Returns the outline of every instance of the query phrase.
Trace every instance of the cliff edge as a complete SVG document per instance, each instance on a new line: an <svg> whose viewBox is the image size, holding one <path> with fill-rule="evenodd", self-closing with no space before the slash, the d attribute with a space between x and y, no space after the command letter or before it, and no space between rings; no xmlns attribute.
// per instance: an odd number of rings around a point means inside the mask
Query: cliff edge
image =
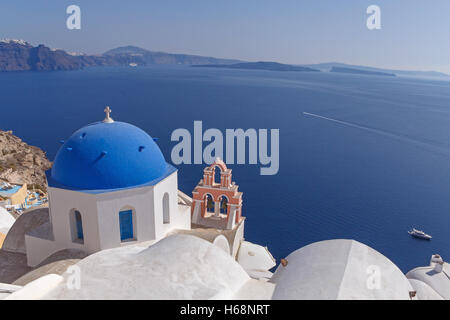
<svg viewBox="0 0 450 320"><path fill-rule="evenodd" d="M52 163L48 160L44 151L37 147L28 145L10 131L4 131L0 130L0 181L6 181L15 184L21 184L25 183L29 185L29 188L34 187L38 188L44 191L46 190L46 182L45 171L51 168Z"/></svg>

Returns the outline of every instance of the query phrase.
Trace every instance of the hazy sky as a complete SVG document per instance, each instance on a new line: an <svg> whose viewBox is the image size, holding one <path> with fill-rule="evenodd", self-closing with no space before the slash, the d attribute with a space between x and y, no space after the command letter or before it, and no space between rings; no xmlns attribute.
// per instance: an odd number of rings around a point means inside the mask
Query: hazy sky
<svg viewBox="0 0 450 320"><path fill-rule="evenodd" d="M301 64L333 61L399 69L434 70L450 73L450 0L278 0L133 0L70 0L0 0L0 37L25 39L35 45L43 43L51 47L80 52L99 53L118 46L136 45L147 49L177 53L185 53L255 61L259 60ZM66 25L66 7L72 4L81 6L82 30L67 30ZM371 3L381 7L381 30L368 30L366 26L366 9Z"/></svg>

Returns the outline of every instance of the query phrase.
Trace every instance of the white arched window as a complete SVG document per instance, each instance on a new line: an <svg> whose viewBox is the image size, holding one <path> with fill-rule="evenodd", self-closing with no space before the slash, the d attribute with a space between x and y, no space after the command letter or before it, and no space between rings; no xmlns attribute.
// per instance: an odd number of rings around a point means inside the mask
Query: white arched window
<svg viewBox="0 0 450 320"><path fill-rule="evenodd" d="M169 224L170 222L170 213L169 198L169 194L166 192L163 197L163 223L165 224Z"/></svg>

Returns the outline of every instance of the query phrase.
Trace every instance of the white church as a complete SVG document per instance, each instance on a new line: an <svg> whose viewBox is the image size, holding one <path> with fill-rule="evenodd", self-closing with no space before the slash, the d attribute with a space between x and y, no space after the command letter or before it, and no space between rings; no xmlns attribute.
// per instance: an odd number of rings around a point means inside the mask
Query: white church
<svg viewBox="0 0 450 320"><path fill-rule="evenodd" d="M147 133L131 124L115 121L110 116L111 109L106 107L106 118L102 121L90 124L78 130L62 145L55 158L52 168L47 172L50 225L42 227L25 236L28 266L35 266L52 254L64 249L80 249L89 254L102 250L145 241L158 241L174 229L190 229L190 210L180 211L177 200L178 196L177 170L166 162L157 144Z"/></svg>

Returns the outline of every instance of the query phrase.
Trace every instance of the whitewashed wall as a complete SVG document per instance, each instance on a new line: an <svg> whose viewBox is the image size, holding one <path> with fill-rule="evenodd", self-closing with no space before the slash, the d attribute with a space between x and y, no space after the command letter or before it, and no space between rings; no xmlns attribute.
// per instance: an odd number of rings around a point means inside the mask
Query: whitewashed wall
<svg viewBox="0 0 450 320"><path fill-rule="evenodd" d="M91 194L55 188L48 187L50 206L50 220L53 227L54 239L53 241L26 235L26 244L28 264L33 267L53 253L63 249L70 248L80 249L89 254L102 250L144 241L159 240L169 232L175 229L190 229L190 210L181 210L178 205L178 196L177 173L176 171L154 186L149 186L97 194ZM119 211L134 209L134 240L121 243L120 234ZM70 213L74 209L78 210L82 217L84 243L79 243L72 240ZM170 223L163 223L163 197L166 192L169 196Z"/></svg>

